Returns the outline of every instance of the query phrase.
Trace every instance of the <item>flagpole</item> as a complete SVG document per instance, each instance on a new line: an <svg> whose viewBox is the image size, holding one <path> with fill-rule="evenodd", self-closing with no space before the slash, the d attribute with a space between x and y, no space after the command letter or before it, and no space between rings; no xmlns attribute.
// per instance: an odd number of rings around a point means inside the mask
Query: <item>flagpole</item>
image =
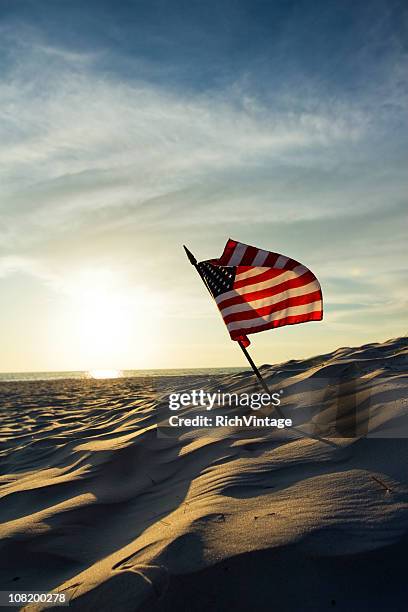
<svg viewBox="0 0 408 612"><path fill-rule="evenodd" d="M251 366L259 382L263 388L266 392L266 393L270 394L270 391L266 383L258 369L247 350L242 341L238 341L238 343L244 354Z"/></svg>
<svg viewBox="0 0 408 612"><path fill-rule="evenodd" d="M257 378L263 389L270 395L270 391L265 380L263 378L257 367L251 357L243 343L241 341L237 341L241 349L249 363ZM200 277L206 286L212 297L213 297L204 277L199 268L197 262L196 258L194 256L184 244L183 247L190 262L194 266ZM276 406L278 414L280 411Z"/></svg>

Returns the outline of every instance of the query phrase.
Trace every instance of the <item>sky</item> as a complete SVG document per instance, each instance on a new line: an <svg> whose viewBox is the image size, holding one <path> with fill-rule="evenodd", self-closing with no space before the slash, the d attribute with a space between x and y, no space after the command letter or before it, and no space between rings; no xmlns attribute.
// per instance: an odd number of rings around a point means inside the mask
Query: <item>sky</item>
<svg viewBox="0 0 408 612"><path fill-rule="evenodd" d="M27 371L237 366L246 364L181 247L186 243L199 260L220 256L228 237L291 257L311 268L322 284L325 308L324 320L251 335L251 353L258 363L276 363L407 334L407 152L408 10L405 2L374 0L261 1L257 0L157 1L0 0L0 372Z"/></svg>

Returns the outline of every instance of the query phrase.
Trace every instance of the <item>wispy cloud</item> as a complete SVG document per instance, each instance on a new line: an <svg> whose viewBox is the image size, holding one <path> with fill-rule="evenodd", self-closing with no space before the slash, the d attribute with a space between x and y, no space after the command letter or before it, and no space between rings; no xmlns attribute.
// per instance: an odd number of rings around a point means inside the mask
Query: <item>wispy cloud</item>
<svg viewBox="0 0 408 612"><path fill-rule="evenodd" d="M82 62L76 53L67 53L39 44L31 44L29 57L18 48L13 68L0 87L0 114L2 127L0 155L4 210L11 212L9 218L16 220L20 214L37 226L59 224L83 211L106 208L136 207L162 197L193 189L197 206L204 184L212 185L215 193L230 188L228 199L254 201L258 190L267 190L275 181L279 192L279 166L300 167L325 165L336 148L340 156L345 156L340 147L358 142L363 138L369 119L362 111L323 99L313 111L275 111L240 86L210 94L186 94L143 82L127 83L92 72L92 58L87 56ZM320 204L308 202L305 214L310 215Z"/></svg>
<svg viewBox="0 0 408 612"><path fill-rule="evenodd" d="M372 153L366 142L371 136L373 109L359 108L355 102L320 97L307 106L303 99L289 105L285 91L285 104L270 104L241 80L228 88L213 92L189 93L135 80L125 82L94 70L95 56L54 49L25 33L24 40L14 47L15 56L7 77L0 86L0 115L2 127L0 153L2 185L2 233L0 243L5 249L26 247L31 242L43 241L52 232L76 232L82 227L118 228L137 221L139 226L210 223L228 223L234 215L238 222L289 221L348 213L379 207L390 190L398 191L401 178L393 172L380 170L381 184L372 176L369 163ZM349 165L349 153L353 151L353 164ZM354 169L355 160L360 159L358 170Z"/></svg>

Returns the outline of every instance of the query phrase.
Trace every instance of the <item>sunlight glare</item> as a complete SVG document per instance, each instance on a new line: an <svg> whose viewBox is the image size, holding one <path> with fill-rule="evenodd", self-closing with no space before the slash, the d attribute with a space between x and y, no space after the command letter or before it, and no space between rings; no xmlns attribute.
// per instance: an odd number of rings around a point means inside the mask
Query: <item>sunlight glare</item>
<svg viewBox="0 0 408 612"><path fill-rule="evenodd" d="M69 285L70 309L72 325L81 360L90 372L117 372L117 367L128 367L131 358L130 370L139 356L138 347L151 345L154 338L154 299L143 287L130 287L125 278L109 270L96 268L81 271Z"/></svg>
<svg viewBox="0 0 408 612"><path fill-rule="evenodd" d="M112 379L121 378L123 375L122 371L113 369L107 369L103 370L93 369L95 370L90 370L88 373L89 377L93 378L94 379Z"/></svg>

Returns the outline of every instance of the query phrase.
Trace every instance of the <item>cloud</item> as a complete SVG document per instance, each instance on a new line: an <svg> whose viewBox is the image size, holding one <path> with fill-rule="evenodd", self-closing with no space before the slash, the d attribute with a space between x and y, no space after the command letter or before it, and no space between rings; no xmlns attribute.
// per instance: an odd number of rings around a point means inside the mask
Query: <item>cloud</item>
<svg viewBox="0 0 408 612"><path fill-rule="evenodd" d="M0 118L2 127L0 150L0 170L3 188L3 221L10 235L2 235L7 244L24 234L26 240L38 238L46 228L66 228L72 222L75 228L92 210L113 209L117 215L123 207L126 216L130 208L136 212L147 202L150 208L166 204L166 199L177 207L177 200L190 199L191 212L207 216L207 202L212 199L219 215L229 217L232 203L239 206L241 200L255 207L257 198L275 197L277 210L285 211L287 195L281 194L293 168L298 175L314 168L330 170L336 155L345 158L344 146L354 146L364 138L369 119L361 109L324 99L313 110L289 111L272 109L241 83L232 88L215 92L188 93L137 80L126 82L93 70L94 56L64 51L28 39L14 48L14 62L0 88ZM308 216L322 213L322 205L309 199L297 202L299 214ZM214 202L219 195L221 206Z"/></svg>
<svg viewBox="0 0 408 612"><path fill-rule="evenodd" d="M60 291L62 287L62 279L50 269L48 262L41 261L32 257L10 255L6 256L0 257L0 279L5 279L16 274L21 274L29 276L36 279L45 285L56 291Z"/></svg>
<svg viewBox="0 0 408 612"><path fill-rule="evenodd" d="M158 283L168 298L168 316L180 316L176 293L182 288L191 305L194 299L189 280L177 274L169 283L166 265L181 266L183 254L175 250L186 234L204 256L216 256L228 234L234 234L244 241L287 253L311 265L326 284L337 319L349 315L351 302L361 309L372 299L377 287L371 283L373 269L385 274L404 246L400 223L407 182L399 153L399 134L386 135L386 117L398 107L398 88L392 89L394 103L387 111L386 95L362 100L345 97L334 99L319 90L302 97L296 89L270 99L254 87L252 81L239 78L233 85L210 91L179 90L135 78L126 81L95 69L98 54L63 50L46 44L29 32L14 45L14 55L6 78L0 85L0 171L3 185L0 248L4 255L0 263L0 275L19 271L32 276L59 292L66 271L89 260L103 265L112 258L117 268L124 266L135 281ZM353 287L349 279L357 267L363 271ZM342 298L339 277L343 277L349 290ZM382 119L373 131L376 116ZM383 142L381 150L373 145ZM154 259L145 255L154 252Z"/></svg>

